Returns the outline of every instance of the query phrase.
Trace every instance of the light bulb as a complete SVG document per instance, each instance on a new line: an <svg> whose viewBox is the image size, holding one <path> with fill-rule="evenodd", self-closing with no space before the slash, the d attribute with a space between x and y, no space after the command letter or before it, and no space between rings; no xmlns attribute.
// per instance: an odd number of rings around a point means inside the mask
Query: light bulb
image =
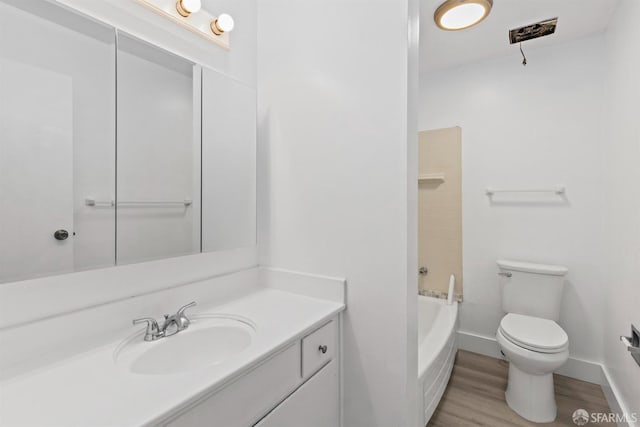
<svg viewBox="0 0 640 427"><path fill-rule="evenodd" d="M234 26L234 20L230 15L222 13L211 24L211 29L214 34L219 35L225 32L229 32L233 30Z"/></svg>
<svg viewBox="0 0 640 427"><path fill-rule="evenodd" d="M192 13L198 12L201 8L201 0L178 0L176 4L176 9L180 15L184 17L188 17Z"/></svg>

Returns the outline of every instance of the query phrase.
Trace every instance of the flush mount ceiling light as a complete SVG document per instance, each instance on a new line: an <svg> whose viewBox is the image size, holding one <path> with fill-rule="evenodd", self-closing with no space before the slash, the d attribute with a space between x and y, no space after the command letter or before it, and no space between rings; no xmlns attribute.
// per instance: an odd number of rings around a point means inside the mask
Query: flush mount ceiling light
<svg viewBox="0 0 640 427"><path fill-rule="evenodd" d="M439 6L434 15L434 20L438 27L444 30L451 31L462 30L473 26L484 20L489 14L493 5L493 0L447 0Z"/></svg>
<svg viewBox="0 0 640 427"><path fill-rule="evenodd" d="M229 32L233 30L234 26L234 22L233 18L229 15L224 13L219 15L216 19L212 21L210 26L212 31L215 35L221 35L225 32Z"/></svg>
<svg viewBox="0 0 640 427"><path fill-rule="evenodd" d="M180 15L186 18L192 13L198 12L201 8L201 0L178 0L176 4L176 9Z"/></svg>

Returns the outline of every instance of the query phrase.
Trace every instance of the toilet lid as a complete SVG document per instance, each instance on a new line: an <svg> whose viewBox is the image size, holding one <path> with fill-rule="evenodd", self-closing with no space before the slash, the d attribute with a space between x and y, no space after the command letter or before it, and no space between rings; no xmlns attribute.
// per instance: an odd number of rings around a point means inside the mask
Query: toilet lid
<svg viewBox="0 0 640 427"><path fill-rule="evenodd" d="M505 337L515 344L533 351L544 353L554 353L564 351L568 346L568 337L565 331L555 322L551 320L523 315L510 313L503 318L500 324L500 329Z"/></svg>

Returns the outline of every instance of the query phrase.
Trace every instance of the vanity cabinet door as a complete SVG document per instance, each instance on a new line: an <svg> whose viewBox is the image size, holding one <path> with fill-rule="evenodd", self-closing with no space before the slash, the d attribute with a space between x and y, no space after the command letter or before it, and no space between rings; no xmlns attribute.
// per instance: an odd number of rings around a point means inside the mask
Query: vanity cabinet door
<svg viewBox="0 0 640 427"><path fill-rule="evenodd" d="M287 349L274 356L256 368L192 407L164 425L166 427L244 427L251 426L260 416L268 411L294 390L301 381L299 369L300 357L300 343L296 342Z"/></svg>
<svg viewBox="0 0 640 427"><path fill-rule="evenodd" d="M313 376L290 396L253 427L339 427L339 393L338 364L337 360L333 360Z"/></svg>

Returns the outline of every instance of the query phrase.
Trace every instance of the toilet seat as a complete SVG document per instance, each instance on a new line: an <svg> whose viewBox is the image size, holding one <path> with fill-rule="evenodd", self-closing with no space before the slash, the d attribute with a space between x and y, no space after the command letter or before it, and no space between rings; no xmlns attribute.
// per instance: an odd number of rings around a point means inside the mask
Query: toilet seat
<svg viewBox="0 0 640 427"><path fill-rule="evenodd" d="M552 320L517 314L509 313L501 320L499 330L506 339L518 346L534 352L543 353L559 353L565 351L568 347L568 337L565 331L555 322Z"/></svg>

